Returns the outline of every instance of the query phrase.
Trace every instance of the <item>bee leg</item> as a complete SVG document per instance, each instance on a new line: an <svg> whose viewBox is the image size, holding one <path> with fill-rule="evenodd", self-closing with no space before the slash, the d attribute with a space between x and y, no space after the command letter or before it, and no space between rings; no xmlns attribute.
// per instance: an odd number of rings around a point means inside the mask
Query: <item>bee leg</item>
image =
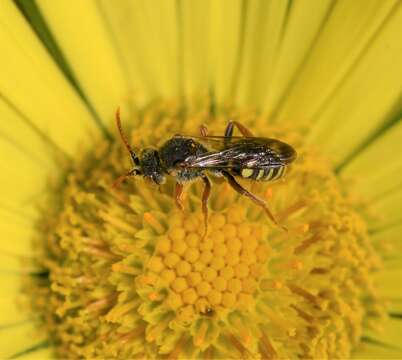
<svg viewBox="0 0 402 360"><path fill-rule="evenodd" d="M182 212L183 210L183 206L181 202L181 197L183 190L183 184L176 182L175 189L175 199L176 205Z"/></svg>
<svg viewBox="0 0 402 360"><path fill-rule="evenodd" d="M225 171L222 171L222 174L225 176L229 183L232 188L240 194L243 195L247 196L249 198L258 205L262 207L272 222L284 230L287 231L287 229L279 224L273 215L270 211L267 205L264 200L261 199L247 190L242 187L235 179L231 174Z"/></svg>
<svg viewBox="0 0 402 360"><path fill-rule="evenodd" d="M253 133L243 125L236 121L230 121L227 126L225 132L224 136L228 138L231 138L233 134L234 127L235 125L244 137L254 137Z"/></svg>
<svg viewBox="0 0 402 360"><path fill-rule="evenodd" d="M206 137L208 134L208 130L206 126L207 125L202 124L200 127L200 133L202 137Z"/></svg>
<svg viewBox="0 0 402 360"><path fill-rule="evenodd" d="M119 177L112 183L112 187L113 189L117 189L122 183L126 178L137 176L141 174L139 170L135 169L134 169L123 175Z"/></svg>
<svg viewBox="0 0 402 360"><path fill-rule="evenodd" d="M208 200L210 195L211 189L211 184L207 176L206 175L202 175L202 181L203 179L205 185L202 197L202 209L204 216L204 224L205 228L204 237L206 236L208 228Z"/></svg>

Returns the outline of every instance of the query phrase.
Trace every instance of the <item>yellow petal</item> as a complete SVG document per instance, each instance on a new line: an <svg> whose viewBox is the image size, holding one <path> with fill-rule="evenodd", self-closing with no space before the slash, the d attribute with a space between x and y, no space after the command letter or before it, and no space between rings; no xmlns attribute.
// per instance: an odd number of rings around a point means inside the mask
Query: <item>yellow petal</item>
<svg viewBox="0 0 402 360"><path fill-rule="evenodd" d="M359 153L352 158L341 171L341 175L345 180L352 179L352 183L355 190L368 199L377 198L399 188L402 184L402 158L400 155L401 150L402 128L402 123L399 119L399 123L389 129L381 136L372 142Z"/></svg>
<svg viewBox="0 0 402 360"><path fill-rule="evenodd" d="M209 32L207 38L210 45L208 54L209 62L210 80L212 84L212 89L215 97L219 103L229 99L233 96L234 85L236 87L236 77L238 70L241 45L241 35L242 23L244 22L242 10L242 2L238 0L219 0L221 1L210 0L209 4L210 8L209 21Z"/></svg>
<svg viewBox="0 0 402 360"><path fill-rule="evenodd" d="M134 92L135 98L143 93L147 97L158 95L166 97L171 97L179 94L178 32L177 3L173 0L169 0L158 2L158 6L154 6L154 2L146 1L119 0L119 7L114 2L102 0L99 4L101 9L110 25L112 34L116 40L117 45L126 65Z"/></svg>
<svg viewBox="0 0 402 360"><path fill-rule="evenodd" d="M23 214L32 215L34 212L33 204L35 197L40 196L40 193L45 190L46 185L47 169L40 163L29 157L29 153L25 153L14 144L4 139L0 138L0 166L5 170L0 173L0 202L4 207L16 209Z"/></svg>
<svg viewBox="0 0 402 360"><path fill-rule="evenodd" d="M325 150L333 156L335 162L339 163L366 137L384 121L384 116L400 97L400 79L402 75L402 68L398 65L402 60L402 50L400 46L399 35L402 30L402 10L399 2L370 0L337 2L327 23L293 85L277 116L277 120L287 119L303 124L312 124L310 140L325 146Z"/></svg>
<svg viewBox="0 0 402 360"><path fill-rule="evenodd" d="M23 133L27 136L21 141L21 146L6 137L0 137L0 166L4 169L0 174L0 232L2 236L2 241L0 245L0 253L2 256L1 269L9 270L16 269L18 265L15 260L10 254L17 254L21 255L29 253L29 244L33 229L33 222L37 215L36 202L45 192L47 177L51 167L46 162L32 157L27 146L29 146L29 138L33 139L32 144L40 146L34 135L28 136L29 132Z"/></svg>
<svg viewBox="0 0 402 360"><path fill-rule="evenodd" d="M390 298L387 299L387 305L389 313L394 314L402 314L402 297L398 299Z"/></svg>
<svg viewBox="0 0 402 360"><path fill-rule="evenodd" d="M109 33L101 13L95 1L84 1L78 6L71 6L71 2L66 0L41 0L37 2L46 21L74 74L85 94L97 113L105 123L109 122L124 97L128 95L128 78L124 77L118 54L113 44L113 39Z"/></svg>
<svg viewBox="0 0 402 360"><path fill-rule="evenodd" d="M385 269L378 273L376 277L377 282L380 294L386 298L398 299L402 299L402 291L400 285L400 280L402 277L402 267L397 267L395 268Z"/></svg>
<svg viewBox="0 0 402 360"><path fill-rule="evenodd" d="M14 144L23 152L32 159L30 160L40 163L45 168L52 168L52 157L57 150L54 149L56 145L47 138L40 135L35 127L34 128L28 119L24 118L22 114L18 113L17 109L10 107L0 95L0 119L2 119L0 126L0 138L4 141ZM9 157L6 153L1 155L6 159ZM10 158L10 165L14 163Z"/></svg>
<svg viewBox="0 0 402 360"><path fill-rule="evenodd" d="M84 104L64 77L46 50L32 31L30 27L12 2L0 1L0 53L4 55L0 57L0 65L2 70L0 76L0 94L16 107L20 111L27 116L33 127L43 134L50 137L58 146L67 152L72 153L79 139L85 139L89 130L95 133L99 130Z"/></svg>
<svg viewBox="0 0 402 360"><path fill-rule="evenodd" d="M402 352L395 349L384 346L377 344L365 342L359 345L358 349L352 355L352 359L357 359L361 360L366 359L380 360L391 359L396 359L400 360L402 356Z"/></svg>
<svg viewBox="0 0 402 360"><path fill-rule="evenodd" d="M40 348L46 345L46 340L44 336L38 334L38 330L36 326L33 322L27 322L25 323L19 324L12 326L5 327L2 331L0 338L0 358L4 359L8 359L14 356L21 354L30 352L30 349L33 356L34 351L31 351L38 347Z"/></svg>
<svg viewBox="0 0 402 360"><path fill-rule="evenodd" d="M21 266L21 256L29 256L31 252L30 246L33 234L34 234L33 223L27 220L21 219L18 215L2 209L0 212L0 216L2 220L2 224L0 226L0 231L3 240L0 245L0 256L1 264L0 269L9 270L18 270Z"/></svg>
<svg viewBox="0 0 402 360"><path fill-rule="evenodd" d="M181 31L180 33L182 45L181 49L182 63L181 73L183 85L183 92L189 98L195 95L207 93L209 84L208 79L208 44L206 40L206 33L209 27L209 10L208 3L204 0L195 0L191 1L183 1L179 3L181 15Z"/></svg>
<svg viewBox="0 0 402 360"><path fill-rule="evenodd" d="M29 348L25 350L24 354L19 355L18 358L20 360L46 360L55 359L55 356L51 347L46 345L42 343L38 343L36 347L32 348Z"/></svg>
<svg viewBox="0 0 402 360"><path fill-rule="evenodd" d="M23 313L17 305L16 297L15 294L6 294L2 292L2 294L0 297L0 326L4 327L8 325L19 324L23 324L29 321L26 313Z"/></svg>
<svg viewBox="0 0 402 360"><path fill-rule="evenodd" d="M399 188L378 197L367 205L367 208L374 217L369 222L369 229L374 230L379 229L396 224L402 222L401 203L402 205L402 189L399 185Z"/></svg>
<svg viewBox="0 0 402 360"><path fill-rule="evenodd" d="M17 303L17 295L20 290L20 282L16 273L0 271L0 286L1 290L0 301L0 358L8 358L21 352L29 350L44 342L45 338L43 334L38 334L37 325L28 317L32 316L23 310ZM41 356L36 359L44 359ZM31 351L32 355L36 351Z"/></svg>
<svg viewBox="0 0 402 360"><path fill-rule="evenodd" d="M263 50L264 57L261 58L260 63L262 65L260 70L254 71L260 85L261 93L259 97L260 101L268 116L271 116L281 104L282 100L286 95L288 87L292 85L293 79L297 76L301 66L302 66L317 38L321 33L322 27L326 25L328 18L333 10L334 2L326 0L324 1L290 2L289 6L285 1L274 1L271 3L278 7L284 4L287 5L285 13L281 7L278 16L274 13L270 16L278 18L272 22L278 26L273 33L278 36L278 41L275 47L270 49L265 48L265 41L260 42L259 48ZM268 38L270 37L270 29L262 33ZM261 21L264 26L265 21L263 16ZM251 34L257 39L256 33ZM265 66L268 60L268 67ZM257 34L261 34L258 30Z"/></svg>
<svg viewBox="0 0 402 360"><path fill-rule="evenodd" d="M13 253L11 253L7 250L3 249L0 246L0 258L1 264L0 271L9 271L7 272L14 271L20 271L21 267L21 262L19 256L17 256ZM0 281L1 284L3 282L1 281ZM8 237L5 238L8 239Z"/></svg>
<svg viewBox="0 0 402 360"><path fill-rule="evenodd" d="M364 1L363 0L336 2L317 36L316 42L307 55L306 61L292 85L280 111L281 115L303 123L309 120L314 121L314 116L322 105L333 93L361 55L367 45L371 41L372 37L384 20L390 13L396 1L390 0L379 2L375 0Z"/></svg>
<svg viewBox="0 0 402 360"><path fill-rule="evenodd" d="M386 321L383 326L383 331L365 331L365 335L374 340L380 342L389 346L390 347L394 347L395 350L399 350L402 357L402 348L400 338L401 340L402 326L402 320L400 319L389 317Z"/></svg>
<svg viewBox="0 0 402 360"><path fill-rule="evenodd" d="M370 235L372 242L382 249L382 252L385 252L384 260L385 264L393 264L402 266L402 243L401 239L402 229L402 223L392 226L386 228L375 232Z"/></svg>
<svg viewBox="0 0 402 360"><path fill-rule="evenodd" d="M256 0L258 1L246 2L247 8L247 16L245 25L244 46L242 53L243 58L237 80L236 91L238 104L257 105L265 95L274 70L275 60L278 54L278 48L286 17L288 14L288 2L284 1L274 1Z"/></svg>

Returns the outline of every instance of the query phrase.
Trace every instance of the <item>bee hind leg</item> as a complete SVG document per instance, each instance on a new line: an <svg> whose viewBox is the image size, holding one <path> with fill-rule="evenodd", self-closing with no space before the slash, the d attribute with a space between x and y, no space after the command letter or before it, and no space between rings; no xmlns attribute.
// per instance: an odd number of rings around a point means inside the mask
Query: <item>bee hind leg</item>
<svg viewBox="0 0 402 360"><path fill-rule="evenodd" d="M204 233L204 237L206 236L208 228L208 200L210 195L211 189L211 183L206 175L202 175L201 177L205 184L203 193L202 198L202 209L204 216L204 226L205 228Z"/></svg>
<svg viewBox="0 0 402 360"><path fill-rule="evenodd" d="M253 133L243 125L240 123L236 121L229 121L224 134L225 137L230 138L232 137L234 128L236 126L237 128L241 133L244 137L254 137Z"/></svg>
<svg viewBox="0 0 402 360"><path fill-rule="evenodd" d="M206 126L207 125L202 124L201 126L200 124L200 128L199 130L202 137L204 137L208 136L208 130Z"/></svg>
<svg viewBox="0 0 402 360"><path fill-rule="evenodd" d="M255 203L263 208L265 212L274 224L278 226L284 230L287 231L287 229L279 224L269 209L267 205L264 200L261 199L247 190L242 187L235 179L231 174L225 171L221 171L229 183L232 188L240 194L243 195L247 196L249 198Z"/></svg>

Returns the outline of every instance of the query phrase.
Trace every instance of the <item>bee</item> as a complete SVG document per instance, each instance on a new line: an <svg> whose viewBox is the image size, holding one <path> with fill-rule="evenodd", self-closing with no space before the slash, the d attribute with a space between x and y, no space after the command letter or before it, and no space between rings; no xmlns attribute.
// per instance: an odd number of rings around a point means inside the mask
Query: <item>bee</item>
<svg viewBox="0 0 402 360"><path fill-rule="evenodd" d="M229 121L223 136L208 136L208 130L203 124L200 128L200 136L186 136L177 134L168 140L158 149L151 147L144 148L138 154L132 148L121 126L119 108L116 113L116 123L121 138L129 153L134 166L132 170L121 176L114 182L113 187L117 187L126 179L130 177L141 176L159 185L165 183L167 176L171 176L176 180L175 189L175 201L178 208L182 210L181 198L184 184L196 180L203 180L204 188L202 196L202 210L204 215L205 235L208 227L208 201L211 191L210 175L225 178L231 187L240 194L247 197L262 208L274 224L280 226L268 207L265 201L245 189L235 179L242 178L254 181L273 181L285 176L288 165L294 161L297 155L293 147L279 140L255 136L247 128L237 121ZM234 126L238 129L243 136L233 136Z"/></svg>

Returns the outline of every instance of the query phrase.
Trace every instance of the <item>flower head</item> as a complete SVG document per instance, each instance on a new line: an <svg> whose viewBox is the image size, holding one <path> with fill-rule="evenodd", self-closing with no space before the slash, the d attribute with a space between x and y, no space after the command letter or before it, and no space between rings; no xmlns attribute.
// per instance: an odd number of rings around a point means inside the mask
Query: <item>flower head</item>
<svg viewBox="0 0 402 360"><path fill-rule="evenodd" d="M369 243L365 224L342 193L342 188L325 161L304 145L296 131L284 133L282 129L268 127L262 117L250 116L243 119L260 131L285 136L297 144L300 158L286 178L273 184L251 183L252 188L267 200L281 222L288 227L288 233L272 225L263 210L245 197L241 197L226 183L214 182L208 232L204 237L203 215L200 202L201 188L196 184L188 189L183 212L177 209L172 198L172 183L161 187L159 192L141 178L133 179L116 191L111 188L112 179L121 171L122 144L118 141L111 143L100 141L95 150L80 156L72 166L53 203L47 204L36 244L38 262L49 274L47 282L37 281L28 287L34 296L33 309L42 314L52 340L60 356L95 357L158 357L166 354L172 357L291 357L294 353L306 357L347 357L360 338L364 324L384 315L384 309L370 276L381 267L381 261ZM184 107L172 108L171 104L154 104L138 117L134 123L143 124L133 130L132 141L141 135L141 143L160 143L167 128L181 133L184 126L196 129L201 121L208 121L214 134L218 132L213 115L206 117L208 102L189 111ZM152 134L144 119L158 122ZM185 111L187 115L182 121L177 116ZM49 217L51 207L55 213Z"/></svg>
<svg viewBox="0 0 402 360"><path fill-rule="evenodd" d="M214 1L185 1L135 2L131 0L82 2L77 7L66 1L17 1L0 3L0 48L3 54L0 81L0 142L4 170L1 175L0 227L4 239L1 248L3 275L0 329L4 334L0 357L44 357L48 349L51 357L122 358L349 358L400 358L401 292L397 285L401 274L401 214L400 104L402 51L399 45L402 12L399 1L367 2L364 7L358 2ZM174 205L174 178L159 188L138 177L126 182L116 191L111 184L131 167L113 124L113 113L121 105L125 128L131 129L129 142L134 148L157 147L176 133L195 135L203 122L213 135L222 135L229 119L239 120L259 136L281 139L295 147L300 156L283 179L269 184L238 179L244 187L264 200L287 233L272 224L261 207L235 192L223 179L214 179L209 205L208 234L203 235L202 184L195 182L186 188L182 212ZM24 303L24 310L15 308L16 293ZM13 276L22 280L22 295Z"/></svg>

